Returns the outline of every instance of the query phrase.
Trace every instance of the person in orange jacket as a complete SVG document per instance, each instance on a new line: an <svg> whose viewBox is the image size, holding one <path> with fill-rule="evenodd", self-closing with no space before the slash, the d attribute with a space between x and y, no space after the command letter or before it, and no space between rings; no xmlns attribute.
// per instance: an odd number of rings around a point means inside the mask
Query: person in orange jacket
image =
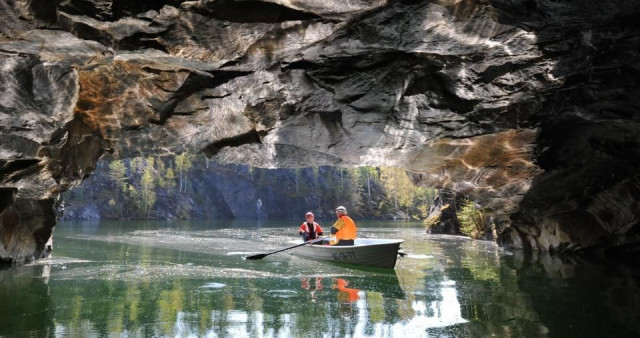
<svg viewBox="0 0 640 338"><path fill-rule="evenodd" d="M323 230L319 224L314 221L314 214L311 212L307 212L305 216L306 220L307 221L303 222L299 229L299 233L303 238L304 241L314 240L318 238L323 235Z"/></svg>
<svg viewBox="0 0 640 338"><path fill-rule="evenodd" d="M347 211L344 206L340 206L336 209L336 213L338 220L334 224L331 229L331 233L333 237L330 243L332 245L345 246L349 246L353 245L356 238L357 228L355 222L347 215Z"/></svg>

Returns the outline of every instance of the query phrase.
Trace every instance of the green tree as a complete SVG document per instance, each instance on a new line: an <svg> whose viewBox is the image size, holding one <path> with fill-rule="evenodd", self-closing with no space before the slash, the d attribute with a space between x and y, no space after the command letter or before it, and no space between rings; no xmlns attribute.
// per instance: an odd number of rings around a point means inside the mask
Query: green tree
<svg viewBox="0 0 640 338"><path fill-rule="evenodd" d="M423 219L428 217L430 207L433 203L434 198L436 194L436 189L427 187L417 187L414 201L414 205L417 209L418 213L417 217Z"/></svg>
<svg viewBox="0 0 640 338"><path fill-rule="evenodd" d="M143 158L139 157L134 157L136 158L131 159L130 163L131 175L132 176L135 174L139 174L144 170L145 164Z"/></svg>
<svg viewBox="0 0 640 338"><path fill-rule="evenodd" d="M407 213L410 214L410 209L413 205L417 191L417 187L416 187L406 171L399 169L398 175L399 175L399 186L398 190L400 194L399 195L399 199L400 205L404 207Z"/></svg>
<svg viewBox="0 0 640 338"><path fill-rule="evenodd" d="M347 169L347 173L348 181L347 179L348 197L350 203L355 210L359 210L362 208L363 204L362 196L363 192L363 188L361 176L361 171L357 168L351 168Z"/></svg>
<svg viewBox="0 0 640 338"><path fill-rule="evenodd" d="M157 185L162 188L166 188L167 187L169 183L167 179L165 166L164 161L161 160L163 159L156 159L155 162L155 166L156 174L155 176Z"/></svg>
<svg viewBox="0 0 640 338"><path fill-rule="evenodd" d="M457 217L460 223L460 231L465 234L472 238L478 238L481 236L484 229L487 223L487 218L485 212L477 208L474 202L469 199L463 206L458 213Z"/></svg>
<svg viewBox="0 0 640 338"><path fill-rule="evenodd" d="M143 209L144 205L142 202L141 194L138 191L132 184L127 184L126 191L130 199L137 208L138 210Z"/></svg>
<svg viewBox="0 0 640 338"><path fill-rule="evenodd" d="M145 164L144 169L151 168L153 169L155 166L155 159L152 157L147 157L144 162Z"/></svg>
<svg viewBox="0 0 640 338"><path fill-rule="evenodd" d="M114 160L109 163L109 176L113 181L116 189L121 189L124 185L125 180L126 176L126 168L122 160Z"/></svg>
<svg viewBox="0 0 640 338"><path fill-rule="evenodd" d="M371 200L371 174L370 167L365 167L366 180L367 191L368 199Z"/></svg>
<svg viewBox="0 0 640 338"><path fill-rule="evenodd" d="M163 180L165 183L165 187L168 188L174 188L176 184L175 181L175 175L173 170L171 167L167 169L165 173L165 179Z"/></svg>
<svg viewBox="0 0 640 338"><path fill-rule="evenodd" d="M415 187L405 171L403 169L388 167L381 167L380 170L381 171L380 178L381 183L385 189L388 197L394 201L394 206L397 211L401 207L406 208L407 214L411 213L409 209L413 203L413 201L415 194Z"/></svg>
<svg viewBox="0 0 640 338"><path fill-rule="evenodd" d="M147 218L149 218L149 213L150 209L154 204L156 200L154 170L153 166L147 166L144 170L143 174L141 178L140 187L140 192L145 212L147 213ZM148 163L153 164L153 161L149 161Z"/></svg>
<svg viewBox="0 0 640 338"><path fill-rule="evenodd" d="M120 191L124 189L126 185L126 168L122 160L114 160L109 163L109 177L113 180L115 193L114 201L111 205L116 208L118 216L121 217L121 213L122 209L119 199Z"/></svg>
<svg viewBox="0 0 640 338"><path fill-rule="evenodd" d="M366 187L367 196L369 201L371 201L371 190L372 184L373 184L377 183L377 179L378 175L377 169L373 167L360 167L359 169L360 175L358 176L362 177L363 183L362 183L364 187Z"/></svg>
<svg viewBox="0 0 640 338"><path fill-rule="evenodd" d="M381 167L380 170L381 171L380 180L383 188L385 189L387 197L393 201L394 201L395 209L398 210L398 199L399 193L396 188L397 188L398 182L395 168Z"/></svg>
<svg viewBox="0 0 640 338"><path fill-rule="evenodd" d="M186 192L186 188L187 174L188 170L192 167L192 163L191 156L186 152L182 154L175 157L176 170L178 171L179 177L179 192Z"/></svg>

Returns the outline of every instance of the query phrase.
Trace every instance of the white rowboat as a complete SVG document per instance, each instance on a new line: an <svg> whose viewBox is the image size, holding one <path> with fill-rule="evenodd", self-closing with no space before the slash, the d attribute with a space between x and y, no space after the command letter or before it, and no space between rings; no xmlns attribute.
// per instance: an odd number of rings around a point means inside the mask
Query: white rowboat
<svg viewBox="0 0 640 338"><path fill-rule="evenodd" d="M403 240L397 239L356 239L353 246L342 246L314 245L310 244L297 247L291 250L291 254L311 259L353 264L358 264L386 268L394 268L398 254L399 247ZM300 240L295 243L302 243Z"/></svg>

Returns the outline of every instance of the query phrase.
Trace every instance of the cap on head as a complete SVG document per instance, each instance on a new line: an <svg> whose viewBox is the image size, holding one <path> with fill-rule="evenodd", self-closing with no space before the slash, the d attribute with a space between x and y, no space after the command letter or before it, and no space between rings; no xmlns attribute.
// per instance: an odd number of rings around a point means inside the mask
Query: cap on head
<svg viewBox="0 0 640 338"><path fill-rule="evenodd" d="M314 214L312 212L308 212L304 215L307 216L312 216L313 218Z"/></svg>
<svg viewBox="0 0 640 338"><path fill-rule="evenodd" d="M346 209L344 206L340 206L336 208L336 211L344 214L347 214L347 210Z"/></svg>

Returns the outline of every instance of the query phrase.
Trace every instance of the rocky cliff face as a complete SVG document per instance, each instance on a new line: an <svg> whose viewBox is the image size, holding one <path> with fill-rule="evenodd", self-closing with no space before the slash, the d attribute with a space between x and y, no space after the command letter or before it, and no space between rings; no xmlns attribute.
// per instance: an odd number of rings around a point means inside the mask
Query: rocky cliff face
<svg viewBox="0 0 640 338"><path fill-rule="evenodd" d="M267 167L294 167L303 162L319 165L381 165L402 167L414 173L416 183L447 188L472 196L501 216L496 218L503 244L543 250L602 248L637 248L640 231L640 155L638 119L640 30L636 24L640 9L633 1L611 0L560 3L546 0L425 1L211 0L141 0L134 3L118 0L0 0L0 254L4 260L18 261L41 255L54 223L54 198L89 175L104 152L120 157L198 150L224 161Z"/></svg>
<svg viewBox="0 0 640 338"><path fill-rule="evenodd" d="M197 220L228 220L237 219L267 221L281 220L285 224L295 225L304 221L304 216L309 210L315 214L315 220L323 226L330 226L335 217L334 208L339 205L347 205L351 216L357 219L393 219L407 213L395 209L386 189L378 179L373 179L364 186L357 186L354 177L357 173L336 167L324 167L289 169L285 168L273 169L252 168L244 165L222 165L213 161L204 161L202 155L191 159L192 165L189 170L183 173L183 180L167 180L165 173L156 171L156 177L165 177L162 185L156 181L153 189L155 202L147 209L140 198L117 188L110 171L110 161L106 158L101 159L90 177L84 180L82 186L70 190L62 196L63 221L89 221L131 219L174 220L178 219ZM142 170L125 158L126 175L125 182L141 194ZM420 201L430 200L426 192L421 192ZM164 168L176 167L171 163L165 158ZM411 207L414 216L420 211ZM429 195L436 194L432 189Z"/></svg>

